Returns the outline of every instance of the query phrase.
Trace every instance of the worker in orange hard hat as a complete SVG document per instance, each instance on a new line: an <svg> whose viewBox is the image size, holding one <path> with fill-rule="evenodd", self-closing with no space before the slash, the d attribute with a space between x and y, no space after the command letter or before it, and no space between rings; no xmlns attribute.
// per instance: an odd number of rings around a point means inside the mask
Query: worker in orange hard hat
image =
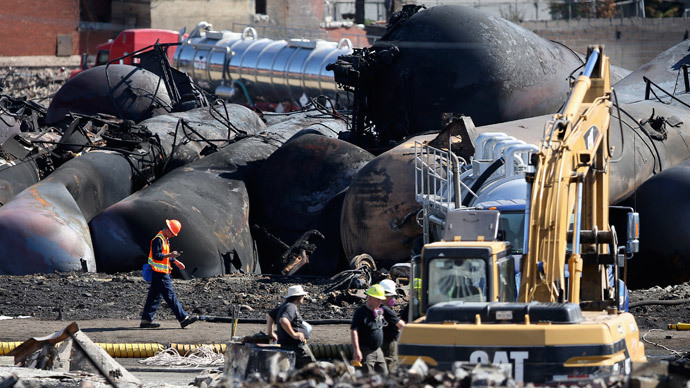
<svg viewBox="0 0 690 388"><path fill-rule="evenodd" d="M161 324L153 322L153 318L159 306L162 298L164 299L183 328L199 319L199 317L187 314L179 302L173 289L170 274L172 272L171 263L181 269L185 268L184 264L177 259L182 252L174 251L170 251L170 246L169 239L178 235L181 229L181 223L177 220L174 219L170 220L166 220L166 227L162 230L158 232L151 242L148 262L152 270L151 283L142 314L140 328L157 328Z"/></svg>

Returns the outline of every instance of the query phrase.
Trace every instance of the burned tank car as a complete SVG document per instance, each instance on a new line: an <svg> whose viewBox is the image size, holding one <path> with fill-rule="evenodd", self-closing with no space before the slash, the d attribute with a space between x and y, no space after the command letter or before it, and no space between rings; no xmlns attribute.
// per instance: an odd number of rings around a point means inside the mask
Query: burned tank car
<svg viewBox="0 0 690 388"><path fill-rule="evenodd" d="M172 108L171 100L164 83L159 76L149 71L134 66L114 64L106 66L98 66L81 72L62 86L51 101L45 117L45 123L53 124L65 119L71 112L86 115L94 115L101 113L112 115L124 120L130 120L138 122L157 115L170 112Z"/></svg>
<svg viewBox="0 0 690 388"><path fill-rule="evenodd" d="M567 47L544 39L525 29L499 17L495 17L472 8L447 5L416 11L421 7L407 6L392 19L386 32L372 47L357 51L351 56L343 56L333 65L338 82L355 88L355 99L362 108L356 112L359 119L354 137L366 130L369 121L373 122L382 142L400 140L406 136L430 130L440 129L442 113L451 112L471 116L476 125L483 125L556 112L565 101L569 91L568 77L583 63L579 56Z"/></svg>
<svg viewBox="0 0 690 388"><path fill-rule="evenodd" d="M690 202L687 200L690 194L690 159L682 163L657 174L642 184L627 204L636 205L636 210L640 212L640 252L628 262L628 277L629 285L634 288L643 288L658 285L663 286L690 281L690 241L688 237L687 218L690 213Z"/></svg>
<svg viewBox="0 0 690 388"><path fill-rule="evenodd" d="M389 267L396 263L409 260L414 241L423 232L415 217L421 206L415 201L414 158L414 141L408 141L380 155L361 168L352 180L343 201L340 223L340 230L344 253L347 259L351 259L355 256L364 253L371 255L377 261L378 266Z"/></svg>
<svg viewBox="0 0 690 388"><path fill-rule="evenodd" d="M300 273L316 275L333 275L343 260L342 255L339 224L343 195L338 195L349 186L358 170L374 158L372 154L350 143L318 134L308 133L292 139L271 155L253 179L252 218L262 228L288 245L292 245L309 231L315 229L324 235L323 239L312 239L315 249L309 253L309 262ZM264 234L258 232L259 250L262 261L262 269L267 272L282 272L290 265L274 260L286 251L286 247L269 239L263 244ZM345 122L333 120L329 125L336 130L343 131L346 127Z"/></svg>

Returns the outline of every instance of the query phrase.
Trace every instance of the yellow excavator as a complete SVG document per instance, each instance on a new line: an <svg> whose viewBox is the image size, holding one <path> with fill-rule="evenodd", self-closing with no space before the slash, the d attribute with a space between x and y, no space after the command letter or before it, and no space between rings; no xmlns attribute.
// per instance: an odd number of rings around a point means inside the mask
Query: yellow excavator
<svg viewBox="0 0 690 388"><path fill-rule="evenodd" d="M448 211L442 240L424 245L421 256L413 259L410 316L413 320L402 330L399 346L400 364L413 364L419 357L434 368L451 369L456 361L479 363L512 363L513 378L518 382L552 385L563 384L579 384L596 378L630 373L632 361L646 361L636 322L632 315L620 310L617 274L621 259L615 229L609 223L609 162L612 151L608 142L611 102L611 90L608 57L603 54L603 46L591 46L583 72L575 82L565 107L546 126L538 152L531 154L531 170L526 173L528 186L525 210L527 241L519 267L519 293L510 242L501 241L498 231L499 211L458 208ZM638 219L636 213L629 213L627 240L636 238Z"/></svg>

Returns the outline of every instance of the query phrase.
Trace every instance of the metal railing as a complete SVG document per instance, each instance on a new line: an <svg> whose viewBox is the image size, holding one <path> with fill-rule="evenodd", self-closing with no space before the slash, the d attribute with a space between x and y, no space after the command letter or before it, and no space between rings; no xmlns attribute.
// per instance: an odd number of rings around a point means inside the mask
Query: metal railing
<svg viewBox="0 0 690 388"><path fill-rule="evenodd" d="M355 48L359 48L366 47L373 45L381 36L365 35L351 34L347 33L343 33L341 38L346 38L350 40Z"/></svg>
<svg viewBox="0 0 690 388"><path fill-rule="evenodd" d="M453 179L452 168L448 152L415 141L415 160L414 164L415 174L415 200L422 205L423 220L422 224L425 244L430 241L430 218L444 220L451 208L455 207L454 201Z"/></svg>
<svg viewBox="0 0 690 388"><path fill-rule="evenodd" d="M241 23L236 22L232 24L232 31L242 31L247 27L251 27L255 29L260 37L277 40L282 39L303 39L314 40L318 39L327 40L327 32L323 30L316 30L268 25L261 25Z"/></svg>

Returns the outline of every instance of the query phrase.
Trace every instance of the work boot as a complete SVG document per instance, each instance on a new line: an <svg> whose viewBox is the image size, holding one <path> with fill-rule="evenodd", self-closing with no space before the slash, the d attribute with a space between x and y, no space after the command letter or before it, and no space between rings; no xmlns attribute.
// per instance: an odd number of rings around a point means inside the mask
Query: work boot
<svg viewBox="0 0 690 388"><path fill-rule="evenodd" d="M147 321L143 321L143 319L140 323L140 328L158 328L160 327L160 323L158 323Z"/></svg>
<svg viewBox="0 0 690 388"><path fill-rule="evenodd" d="M180 327L184 329L187 326L195 322L199 319L199 316L197 315L189 315L186 317L180 323Z"/></svg>

